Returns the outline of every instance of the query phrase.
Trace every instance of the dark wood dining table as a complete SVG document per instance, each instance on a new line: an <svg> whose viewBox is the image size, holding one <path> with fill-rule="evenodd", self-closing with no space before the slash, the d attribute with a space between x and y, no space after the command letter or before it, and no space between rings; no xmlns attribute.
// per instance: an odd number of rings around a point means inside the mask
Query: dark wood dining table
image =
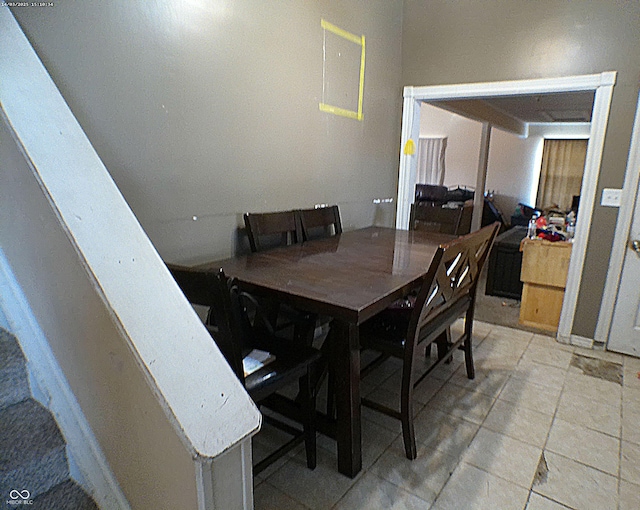
<svg viewBox="0 0 640 510"><path fill-rule="evenodd" d="M237 278L242 285L256 293L269 295L302 310L332 317L329 351L335 382L336 419L334 431L338 449L338 470L349 477L355 477L362 467L360 388L360 355L358 335L358 326L387 307L397 299L406 295L424 276L439 245L452 240L454 236L417 231L408 231L379 227L370 227L346 232L339 235L252 254L204 264L199 267L211 269L222 267L227 275Z"/></svg>

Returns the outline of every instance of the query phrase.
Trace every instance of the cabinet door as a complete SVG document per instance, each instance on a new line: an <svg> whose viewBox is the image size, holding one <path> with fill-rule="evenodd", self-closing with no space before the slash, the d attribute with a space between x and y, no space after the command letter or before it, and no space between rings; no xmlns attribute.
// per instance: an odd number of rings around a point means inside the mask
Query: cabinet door
<svg viewBox="0 0 640 510"><path fill-rule="evenodd" d="M557 332L564 296L564 289L557 287L528 283L524 283L520 313L519 322L524 325L538 328L553 332Z"/></svg>
<svg viewBox="0 0 640 510"><path fill-rule="evenodd" d="M525 240L523 247L523 259L521 276L521 280L524 282L563 288L566 286L568 270L571 254L571 244L562 242L554 243L541 240Z"/></svg>

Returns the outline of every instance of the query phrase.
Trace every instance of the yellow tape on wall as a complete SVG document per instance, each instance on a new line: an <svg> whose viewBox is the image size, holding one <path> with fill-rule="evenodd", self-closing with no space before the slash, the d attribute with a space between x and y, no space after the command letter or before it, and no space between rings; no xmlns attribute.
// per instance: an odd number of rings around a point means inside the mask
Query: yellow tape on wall
<svg viewBox="0 0 640 510"><path fill-rule="evenodd" d="M361 121L363 120L363 106L364 84L365 54L365 35L358 36L338 27L335 25L321 18L321 27L326 30L355 44L361 46L361 53L359 78L358 99L357 110L350 110L320 102L318 107L321 111L344 117L351 118Z"/></svg>

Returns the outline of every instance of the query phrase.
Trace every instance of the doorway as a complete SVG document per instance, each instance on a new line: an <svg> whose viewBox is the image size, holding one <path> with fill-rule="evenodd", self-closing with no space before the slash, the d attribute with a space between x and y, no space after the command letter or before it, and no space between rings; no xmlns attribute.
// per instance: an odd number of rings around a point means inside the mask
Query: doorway
<svg viewBox="0 0 640 510"><path fill-rule="evenodd" d="M425 101L453 101L467 99L486 99L500 97L511 97L572 92L591 91L595 94L594 98L589 137L590 141L587 153L575 239L568 273L566 289L557 336L560 341L570 343L573 324L592 215L596 200L596 190L613 89L616 72L606 72L600 74L544 79L416 87L405 87L404 92L397 210L396 215L396 228L408 229L410 207L413 200L416 171L416 158L408 151L404 150L410 140L415 141L419 138L420 118L420 104Z"/></svg>

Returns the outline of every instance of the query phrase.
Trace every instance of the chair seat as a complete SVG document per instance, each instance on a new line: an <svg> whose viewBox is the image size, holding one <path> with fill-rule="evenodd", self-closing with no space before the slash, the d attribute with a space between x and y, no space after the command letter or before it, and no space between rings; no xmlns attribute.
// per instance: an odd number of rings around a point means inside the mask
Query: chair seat
<svg viewBox="0 0 640 510"><path fill-rule="evenodd" d="M403 349L408 325L413 309L411 308L387 308L361 325L360 330L361 343L363 348L373 348L386 352L389 350Z"/></svg>
<svg viewBox="0 0 640 510"><path fill-rule="evenodd" d="M361 325L361 343L363 348L370 348L393 355L401 353L405 345L408 326L414 309L414 305L403 307L389 307ZM435 333L439 334L456 318L462 316L469 306L471 299L470 294L464 294L454 301L450 302L445 308L441 308L433 318L427 321L425 326L421 329L418 337L420 342L430 336L435 341Z"/></svg>
<svg viewBox="0 0 640 510"><path fill-rule="evenodd" d="M292 339L297 342L303 342L310 346L313 341L313 337L318 320L317 315L294 308L287 304L281 303L277 303L277 313L276 318L272 319L275 323L273 329L281 335L285 331L292 332Z"/></svg>
<svg viewBox="0 0 640 510"><path fill-rule="evenodd" d="M280 387L288 382L293 382L305 375L309 366L319 361L323 355L317 349L276 337L265 337L256 340L254 346L259 349L263 349L274 355L275 359L245 378L245 389L256 403L273 392L271 388L275 385Z"/></svg>

